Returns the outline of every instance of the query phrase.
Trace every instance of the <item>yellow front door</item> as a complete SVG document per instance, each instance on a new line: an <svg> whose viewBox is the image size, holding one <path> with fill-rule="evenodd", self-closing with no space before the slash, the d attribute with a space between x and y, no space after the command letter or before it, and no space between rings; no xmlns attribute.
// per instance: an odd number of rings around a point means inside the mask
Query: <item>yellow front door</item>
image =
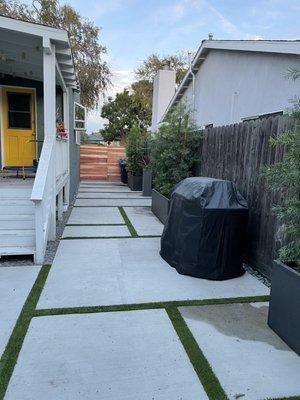
<svg viewBox="0 0 300 400"><path fill-rule="evenodd" d="M33 166L33 160L36 159L36 149L35 104L35 91L31 89L15 88L6 87L2 89L2 111L4 155L3 166Z"/></svg>

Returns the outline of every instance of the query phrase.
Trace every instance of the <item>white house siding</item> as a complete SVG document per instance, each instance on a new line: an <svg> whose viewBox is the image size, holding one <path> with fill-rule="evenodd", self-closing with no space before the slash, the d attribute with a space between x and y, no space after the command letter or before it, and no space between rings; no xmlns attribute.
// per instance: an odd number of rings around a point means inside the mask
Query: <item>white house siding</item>
<svg viewBox="0 0 300 400"><path fill-rule="evenodd" d="M294 66L300 67L300 57L289 55L258 53L235 51L211 50L196 75L195 82L195 109L194 118L197 125L201 126L213 123L217 126L238 122L243 118L259 114L269 113L287 109L292 106L290 100L300 94L300 80L295 82L287 79L286 74L289 67ZM190 84L181 100L191 107L192 101L192 85Z"/></svg>

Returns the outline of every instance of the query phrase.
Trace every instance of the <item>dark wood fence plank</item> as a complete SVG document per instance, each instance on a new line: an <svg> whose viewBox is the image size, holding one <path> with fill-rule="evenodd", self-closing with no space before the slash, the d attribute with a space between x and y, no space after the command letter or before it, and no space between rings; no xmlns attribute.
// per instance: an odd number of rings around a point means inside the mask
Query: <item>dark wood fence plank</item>
<svg viewBox="0 0 300 400"><path fill-rule="evenodd" d="M272 261L276 255L276 251L281 244L280 227L272 211L272 205L282 201L283 195L270 193L267 189L261 173L262 167L282 160L284 149L280 146L270 146L270 138L286 130L293 128L293 120L288 116L277 116L259 121L249 121L238 124L212 128L207 129L203 131L203 142L201 158L201 175L211 177L231 180L235 182L239 190L247 200L249 208L248 245L245 261L266 275L270 276Z"/></svg>

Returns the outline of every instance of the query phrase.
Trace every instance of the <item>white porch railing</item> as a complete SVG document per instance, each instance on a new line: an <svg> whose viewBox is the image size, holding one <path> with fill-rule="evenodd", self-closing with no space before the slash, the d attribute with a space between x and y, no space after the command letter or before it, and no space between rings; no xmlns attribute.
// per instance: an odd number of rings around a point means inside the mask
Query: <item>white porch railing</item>
<svg viewBox="0 0 300 400"><path fill-rule="evenodd" d="M56 201L55 156L55 144L56 140L55 137L46 137L44 141L40 157L37 171L31 195L31 199L35 204L35 224L36 248L35 259L36 263L42 263L47 245L48 237L51 235L55 235L55 229L56 207Z"/></svg>
<svg viewBox="0 0 300 400"><path fill-rule="evenodd" d="M31 196L31 200L35 203L35 223L36 245L36 255L35 259L36 263L42 263L43 261L48 240L55 240L56 230L56 196L59 195L59 215L62 211L62 199L63 187L67 186L69 177L68 164L68 140L64 139L57 139L54 137L46 137L44 141L37 171Z"/></svg>
<svg viewBox="0 0 300 400"><path fill-rule="evenodd" d="M55 144L55 165L56 187L57 187L56 194L62 189L62 188L66 183L66 181L68 178L69 171L67 170L69 169L68 164L69 164L68 157L68 140L66 139L56 139Z"/></svg>

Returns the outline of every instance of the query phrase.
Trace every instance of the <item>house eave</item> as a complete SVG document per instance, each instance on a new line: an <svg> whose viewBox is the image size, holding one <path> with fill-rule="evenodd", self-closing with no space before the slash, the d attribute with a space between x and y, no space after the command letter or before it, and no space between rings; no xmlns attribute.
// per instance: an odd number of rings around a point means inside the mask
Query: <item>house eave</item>
<svg viewBox="0 0 300 400"><path fill-rule="evenodd" d="M183 79L170 102L160 122L162 122L172 106L177 105L192 81L192 73L195 74L199 71L201 65L205 60L210 50L218 50L235 51L250 52L273 53L295 55L300 55L300 40L220 40L203 40L195 55L191 64L191 68L187 71Z"/></svg>
<svg viewBox="0 0 300 400"><path fill-rule="evenodd" d="M44 51L49 53L51 50L51 44L55 45L55 52L56 58L61 74L61 78L63 79L65 86L72 87L77 87L77 82L73 59L71 48L67 31L36 23L28 22L6 17L0 16L0 29L7 31L11 31L32 36L32 37L41 39ZM65 69L67 65L68 70Z"/></svg>

